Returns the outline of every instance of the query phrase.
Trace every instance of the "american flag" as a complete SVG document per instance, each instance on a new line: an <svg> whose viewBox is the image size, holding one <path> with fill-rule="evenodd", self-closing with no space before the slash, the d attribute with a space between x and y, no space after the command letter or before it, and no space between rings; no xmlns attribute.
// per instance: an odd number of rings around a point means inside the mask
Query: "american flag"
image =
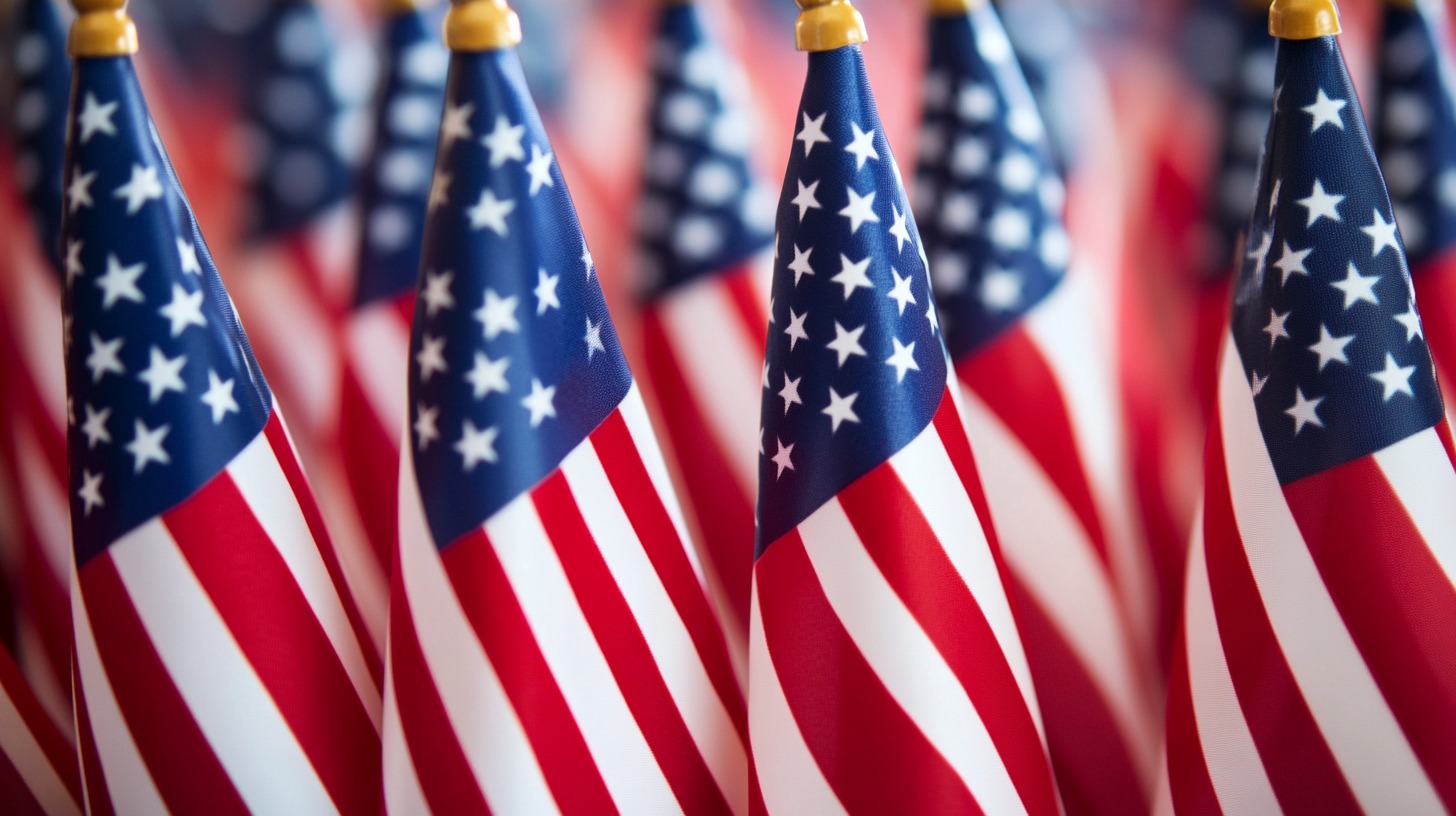
<svg viewBox="0 0 1456 816"><path fill-rule="evenodd" d="M1058 812L1031 682L992 543L982 525L984 502L956 405L920 240L868 83L861 48L854 45L811 54L780 204L772 313L763 378L758 538L750 627L750 729L756 776L768 813Z"/></svg>
<svg viewBox="0 0 1456 816"><path fill-rule="evenodd" d="M13 816L65 816L82 813L82 797L75 749L45 712L40 702L8 652L0 646L0 810Z"/></svg>
<svg viewBox="0 0 1456 816"><path fill-rule="evenodd" d="M408 443L401 458L399 554L393 574L384 762L386 805L391 812L636 812L743 813L747 811L745 707L642 401L627 367L567 190L513 48L452 54L410 346Z"/></svg>
<svg viewBox="0 0 1456 816"><path fill-rule="evenodd" d="M642 320L647 371L695 518L710 577L740 649L746 647L757 470L757 396L764 351L774 209L771 190L758 184L749 161L754 133L740 91L743 80L739 68L709 35L702 11L693 3L663 5L653 52L654 82L644 192L638 208L638 268L648 296Z"/></svg>
<svg viewBox="0 0 1456 816"><path fill-rule="evenodd" d="M17 6L3 54L10 85L6 108L7 131L13 151L0 151L0 221L9 227L0 256L0 371L0 415L5 419L0 434L0 474L18 525L4 568L13 583L18 642L15 656L49 714L63 726L70 723L70 607L68 587L70 564L65 437L67 411L61 341L61 276L66 260L60 255L59 222L62 211L62 168L70 78L64 26L54 0L27 0Z"/></svg>
<svg viewBox="0 0 1456 816"><path fill-rule="evenodd" d="M922 153L916 194L946 340L964 396L966 431L989 477L984 485L1047 725L1048 745L1066 799L1100 813L1135 810L1148 800L1157 742L1156 669L1152 642L1145 640L1128 596L1145 588L1146 550L1107 506L1120 501L1121 451L1106 443L1117 437L1112 372L1098 345L1087 269L1067 270L1071 254L1060 214L1064 194L1036 107L996 13L988 4L968 12L932 18L929 56L923 145L944 144L944 148Z"/></svg>
<svg viewBox="0 0 1456 816"><path fill-rule="evenodd" d="M377 140L360 186L360 209L364 214L354 306L344 326L343 380L340 392L339 457L348 482L349 498L327 509L334 532L357 542L343 564L379 653L382 657L388 602L388 581L398 530L399 449L406 424L407 357L419 262L448 57L439 39L436 15L411 10L391 12L384 22L385 76L377 103L375 125Z"/></svg>
<svg viewBox="0 0 1456 816"><path fill-rule="evenodd" d="M150 118L129 57L77 59L65 177L66 315L67 387L77 415L68 437L74 565L71 581L78 741L90 810L101 812L330 811L365 812L377 806L379 694L361 648L361 624L341 593L341 574L284 426Z"/></svg>
<svg viewBox="0 0 1456 816"><path fill-rule="evenodd" d="M1277 41L1273 111L1243 265L1235 282L1230 332L1223 348L1214 418L1207 447L1204 509L1191 548L1183 629L1175 654L1167 724L1167 786L1161 808L1186 813L1435 813L1456 810L1456 631L1448 624L1456 614L1456 473L1452 440L1412 292L1406 259L1356 96L1336 38Z"/></svg>

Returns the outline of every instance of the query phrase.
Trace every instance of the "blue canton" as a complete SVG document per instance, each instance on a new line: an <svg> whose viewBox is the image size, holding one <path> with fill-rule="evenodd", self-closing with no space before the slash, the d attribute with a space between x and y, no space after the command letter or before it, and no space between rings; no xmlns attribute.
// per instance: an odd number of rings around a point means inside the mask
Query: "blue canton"
<svg viewBox="0 0 1456 816"><path fill-rule="evenodd" d="M1031 91L1048 129L1054 162L1064 176L1081 158L1087 118L1103 115L1089 109L1107 104L1098 67L1086 47L1087 36L1072 18L1062 0L999 0L994 7L1005 25L1024 79Z"/></svg>
<svg viewBox="0 0 1456 816"><path fill-rule="evenodd" d="M509 502L534 487L614 411L632 384L575 211L513 50L452 54L434 185L438 194L427 219L421 277L411 339L409 393L416 479L434 542L443 548L476 528Z"/></svg>
<svg viewBox="0 0 1456 816"><path fill-rule="evenodd" d="M386 22L387 71L376 113L377 142L361 184L360 199L364 220L355 306L361 306L412 291L417 281L420 250L435 158L435 141L441 116L448 55L434 27L436 20L417 11L393 14Z"/></svg>
<svg viewBox="0 0 1456 816"><path fill-rule="evenodd" d="M266 425L273 401L154 127L129 58L88 58L77 61L65 179L65 335L68 391L74 411L68 430L72 529L78 563L83 564L119 537L184 501L220 472Z"/></svg>
<svg viewBox="0 0 1456 816"><path fill-rule="evenodd" d="M3 44L7 90L5 118L14 149L14 178L27 202L44 247L57 271L61 268L60 225L62 209L61 180L64 155L66 116L72 78L65 29L54 0L25 0L18 5L7 40Z"/></svg>
<svg viewBox="0 0 1456 816"><path fill-rule="evenodd" d="M886 461L930 425L947 386L947 360L931 298L923 251L898 170L882 128L858 45L809 55L809 66L780 204L762 403L763 442L759 476L757 553L795 527L853 481Z"/></svg>
<svg viewBox="0 0 1456 816"><path fill-rule="evenodd" d="M1231 329L1250 386L1264 440L1280 482L1286 483L1371 454L1438 423L1443 405L1413 299L1406 258L1392 215L1389 199L1337 40L1327 37L1302 41L1280 40L1277 45L1274 109L1243 265L1236 285Z"/></svg>
<svg viewBox="0 0 1456 816"><path fill-rule="evenodd" d="M988 4L967 14L932 18L919 173L916 184L917 218L922 228L948 347L955 361L971 354L1019 321L1034 306L1046 298L1065 276L1070 245L1060 217L1065 197L1063 185L1053 165L1040 118L996 13Z"/></svg>
<svg viewBox="0 0 1456 816"><path fill-rule="evenodd" d="M637 232L644 286L654 295L707 274L727 271L770 245L774 211L771 191L755 184L748 157L754 131L741 97L742 75L708 37L696 4L667 4L661 14L655 49L654 87L644 193L638 210Z"/></svg>

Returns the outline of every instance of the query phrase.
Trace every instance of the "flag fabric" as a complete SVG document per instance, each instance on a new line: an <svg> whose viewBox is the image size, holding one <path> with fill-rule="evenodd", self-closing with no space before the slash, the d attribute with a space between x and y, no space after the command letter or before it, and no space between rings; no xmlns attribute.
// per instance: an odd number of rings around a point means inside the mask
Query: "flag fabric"
<svg viewBox="0 0 1456 816"><path fill-rule="evenodd" d="M340 555L378 652L382 657L388 604L388 581L398 529L399 448L406 423L407 354L426 209L430 198L436 134L441 112L448 55L439 40L436 16L413 9L391 12L384 21L385 71L375 115L376 143L360 184L359 205L363 218L354 304L344 328L338 453L349 488L348 500L325 508L336 536L350 536L358 545Z"/></svg>
<svg viewBox="0 0 1456 816"><path fill-rule="evenodd" d="M15 816L59 816L83 813L83 804L75 749L46 712L7 650L0 646L0 809Z"/></svg>
<svg viewBox="0 0 1456 816"><path fill-rule="evenodd" d="M771 191L758 184L751 166L752 127L733 80L743 81L738 66L712 41L697 3L664 4L653 49L654 81L644 191L638 207L638 271L647 293L642 320L645 366L696 523L708 573L739 649L746 647L757 470L757 395L764 352L774 208Z"/></svg>
<svg viewBox="0 0 1456 816"><path fill-rule="evenodd" d="M778 249L763 387L758 533L750 627L750 737L757 781L768 813L1058 812L1031 682L989 532L975 468L958 413L920 238L870 90L861 48L851 45L811 54L778 214Z"/></svg>
<svg viewBox="0 0 1456 816"><path fill-rule="evenodd" d="M66 208L62 234L70 259L65 300L68 393L77 414L68 434L70 511L74 550L72 589L76 723L88 805L92 812L370 811L378 805L379 691L365 661L360 622L342 591L341 573L285 428L146 108L130 57L77 58L65 174Z"/></svg>
<svg viewBox="0 0 1456 816"><path fill-rule="evenodd" d="M452 53L414 321L409 360L409 441L401 457L399 549L392 584L384 765L386 806L392 813L633 812L656 809L700 813L746 813L745 711L726 646L643 406L614 332L590 253L513 48Z"/></svg>
<svg viewBox="0 0 1456 816"><path fill-rule="evenodd" d="M1128 812L1143 808L1150 796L1157 741L1157 676L1153 643L1146 639L1129 596L1145 589L1146 549L1107 506L1120 500L1121 453L1106 444L1116 437L1113 369L1097 343L1089 270L1068 267L1072 252L1060 215L1064 194L1036 107L995 11L984 3L965 13L932 16L923 143L945 142L945 150L922 154L917 185L925 240L947 345L964 397L966 431L986 474L985 490L1044 716L1050 753L1064 800L1071 812Z"/></svg>
<svg viewBox="0 0 1456 816"><path fill-rule="evenodd" d="M1278 40L1272 114L1246 252L1237 280L1207 450L1204 505L1190 554L1183 630L1175 654L1167 720L1165 807L1184 813L1432 813L1456 810L1456 632L1448 623L1456 613L1456 467L1452 439L1414 299L1399 232L1337 39Z"/></svg>

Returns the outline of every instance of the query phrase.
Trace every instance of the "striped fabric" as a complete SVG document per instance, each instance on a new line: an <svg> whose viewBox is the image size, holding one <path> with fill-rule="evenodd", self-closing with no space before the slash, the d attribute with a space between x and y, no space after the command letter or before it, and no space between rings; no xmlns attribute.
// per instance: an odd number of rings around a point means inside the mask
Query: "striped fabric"
<svg viewBox="0 0 1456 816"><path fill-rule="evenodd" d="M68 816L82 813L82 796L75 752L74 748L46 713L7 651L0 647L0 810L15 816Z"/></svg>

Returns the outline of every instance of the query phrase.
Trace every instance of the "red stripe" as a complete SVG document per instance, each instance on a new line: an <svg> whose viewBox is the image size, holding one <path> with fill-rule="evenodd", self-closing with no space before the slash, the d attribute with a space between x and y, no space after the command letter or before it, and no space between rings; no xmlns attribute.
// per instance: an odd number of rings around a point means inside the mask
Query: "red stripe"
<svg viewBox="0 0 1456 816"><path fill-rule="evenodd" d="M932 422L962 485L970 498L977 517L995 554L1004 582L1007 578L1007 572L1001 558L998 538L990 521L991 516L979 473L979 467L973 453L960 415L949 389L960 387L956 382L948 385Z"/></svg>
<svg viewBox="0 0 1456 816"><path fill-rule="evenodd" d="M21 617L28 617L38 633L42 655L53 678L58 678L54 688L64 697L69 697L70 689L63 680L71 674L70 655L72 628L68 581L65 576L57 575L43 550L45 546L37 536L31 534L22 543L18 596Z"/></svg>
<svg viewBox="0 0 1456 816"><path fill-rule="evenodd" d="M1286 485L1283 491L1326 586L1372 674L1446 807L1456 812L1456 626L1456 591L1373 457L1365 457Z"/></svg>
<svg viewBox="0 0 1456 816"><path fill-rule="evenodd" d="M715 280L727 294L734 306L734 314L740 330L738 340L749 345L760 359L764 356L767 338L768 314L760 289L754 285L755 263L751 260L723 274Z"/></svg>
<svg viewBox="0 0 1456 816"><path fill-rule="evenodd" d="M728 814L732 812L682 717L640 627L587 526L564 475L558 470L532 491L532 498L575 596L616 681L616 685L685 813ZM687 656L672 655L668 659L682 659Z"/></svg>
<svg viewBox="0 0 1456 816"><path fill-rule="evenodd" d="M1171 796L1176 814L1222 814L1208 771L1194 712L1188 670L1188 658L1184 628L1178 627L1173 645L1166 725L1166 758Z"/></svg>
<svg viewBox="0 0 1456 816"><path fill-rule="evenodd" d="M75 750L43 709L39 701L9 654L4 648L0 646L0 686L18 712L29 733L36 742L50 765L79 805L80 801L79 771Z"/></svg>
<svg viewBox="0 0 1456 816"><path fill-rule="evenodd" d="M78 588L90 620L101 663L129 731L161 797L171 811L181 813L247 813L246 808L167 671L129 597L109 553L103 553L81 568Z"/></svg>
<svg viewBox="0 0 1456 816"><path fill-rule="evenodd" d="M325 283L325 270L312 247L316 238L314 226L307 226L292 231L278 239L281 249L293 261L289 269L302 284L319 309L336 323L341 316L342 303L327 290Z"/></svg>
<svg viewBox="0 0 1456 816"><path fill-rule="evenodd" d="M484 532L477 531L458 540L441 554L456 594L498 677L532 746L545 779L560 810L566 814L601 814L618 812L540 648L506 574Z"/></svg>
<svg viewBox="0 0 1456 816"><path fill-rule="evenodd" d="M0 750L0 811L12 816L45 816L46 811L5 751Z"/></svg>
<svg viewBox="0 0 1456 816"><path fill-rule="evenodd" d="M398 531L398 505L400 452L398 448L400 428L386 429L362 387L352 364L345 364L340 394L341 412L338 452L343 462L353 505L364 528L369 548L380 567L382 575L388 575Z"/></svg>
<svg viewBox="0 0 1456 816"><path fill-rule="evenodd" d="M1104 567L1108 565L1107 545L1085 468L1081 460L1065 395L1047 360L1023 325L1008 330L981 349L957 362L957 374L987 405L1018 439L1054 485L1078 520Z"/></svg>
<svg viewBox="0 0 1456 816"><path fill-rule="evenodd" d="M986 728L1029 814L1057 814L1058 808L1046 754L1028 706L1006 658L976 598L971 593L920 510L917 501L889 464L877 467L841 491L839 501L864 546L888 582L935 645L964 688Z"/></svg>
<svg viewBox="0 0 1456 816"><path fill-rule="evenodd" d="M1438 368L1448 381L1456 376L1456 247L1421 264L1412 274L1416 302L1426 318L1422 326L1426 343L1434 358ZM1456 394L1445 394L1447 401L1456 398Z"/></svg>
<svg viewBox="0 0 1456 816"><path fill-rule="evenodd" d="M1456 440L1453 440L1453 434L1452 429L1446 420L1443 420L1435 426L1437 434L1441 441L1443 448L1452 464L1453 468L1456 468ZM1452 394L1452 398L1456 398L1456 394Z"/></svg>
<svg viewBox="0 0 1456 816"><path fill-rule="evenodd" d="M165 514L164 522L230 632L275 703L340 811L363 812L378 804L380 738L332 643L286 562L229 474L224 473L203 486L193 497ZM218 537L218 530L226 530L226 546Z"/></svg>
<svg viewBox="0 0 1456 816"><path fill-rule="evenodd" d="M846 631L827 600L796 531L774 542L756 561L755 575L766 645L790 709L806 744L831 787L849 814L936 813L979 814L983 812L960 777L893 698Z"/></svg>
<svg viewBox="0 0 1456 816"><path fill-rule="evenodd" d="M1298 686L1272 628L1248 562L1234 512L1224 454L1221 418L1216 411L1211 420L1206 462L1206 559L1215 614L1227 665L1243 714L1281 807L1289 811L1328 814L1361 812Z"/></svg>
<svg viewBox="0 0 1456 816"><path fill-rule="evenodd" d="M725 637L698 575L659 494L646 469L636 443L619 410L613 412L590 437L607 477L657 574L694 643L700 659L742 739L746 737L746 704L732 669Z"/></svg>
<svg viewBox="0 0 1456 816"><path fill-rule="evenodd" d="M76 714L76 728L77 750L86 810L93 816L113 816L114 809L110 801L105 775L101 766L86 700L78 672L74 649L71 676L74 692L74 706Z"/></svg>

